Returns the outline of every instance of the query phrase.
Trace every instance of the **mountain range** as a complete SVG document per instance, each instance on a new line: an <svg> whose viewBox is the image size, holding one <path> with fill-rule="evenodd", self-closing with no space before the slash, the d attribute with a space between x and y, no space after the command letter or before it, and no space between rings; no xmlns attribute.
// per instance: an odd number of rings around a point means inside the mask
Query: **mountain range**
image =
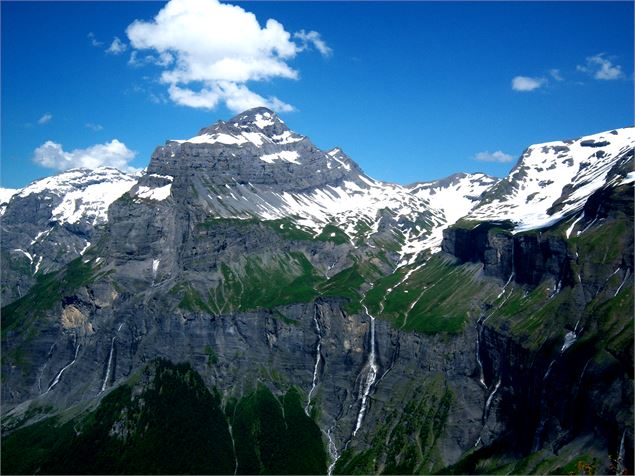
<svg viewBox="0 0 635 476"><path fill-rule="evenodd" d="M272 111L257 107L205 128L188 140L170 140L155 150L145 171L130 175L111 168L70 170L16 190L0 189L2 232L2 471L8 473L431 474L501 473L633 472L633 161L635 131L632 127L528 147L506 178L460 173L443 179L404 186L374 180L339 148L322 152L309 138L293 131Z"/></svg>

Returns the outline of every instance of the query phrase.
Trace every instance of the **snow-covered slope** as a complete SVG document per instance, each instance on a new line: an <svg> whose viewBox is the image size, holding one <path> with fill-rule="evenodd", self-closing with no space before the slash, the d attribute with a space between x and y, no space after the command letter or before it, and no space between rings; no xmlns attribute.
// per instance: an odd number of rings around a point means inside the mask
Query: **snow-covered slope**
<svg viewBox="0 0 635 476"><path fill-rule="evenodd" d="M417 183L409 187L412 194L428 202L431 209L435 211L435 216L439 218L426 240L424 248L438 251L443 237L442 231L470 212L473 208L479 204L482 194L497 184L501 179L480 173L467 174L463 173L457 173L446 178L429 182Z"/></svg>
<svg viewBox="0 0 635 476"><path fill-rule="evenodd" d="M335 225L347 234L350 240L363 239L373 246L373 237L385 241L386 236L380 237L383 223L392 222L392 238L403 245L402 256L412 256L423 248L419 242L427 236L437 223L445 222L444 218L431 210L426 199L413 194L408 187L378 181L369 177L339 148L324 151L316 147L307 137L291 131L275 113L264 108L255 108L226 121L222 121L201 130L197 136L187 140L170 141L155 151L146 176L129 193L134 200L190 196L195 189L195 198L208 212L211 217L267 220L290 219L299 227L318 236L327 225ZM158 190L167 190L170 185L170 194L160 194Z"/></svg>
<svg viewBox="0 0 635 476"><path fill-rule="evenodd" d="M127 174L110 167L103 167L92 170L86 169L74 169L49 177L35 181L19 191L17 197L24 198L34 194L43 194L46 200L52 200L59 202L51 211L50 221L61 223L77 223L81 220L89 222L93 225L104 223L107 219L107 210L109 205L127 191L136 183L137 179L135 175Z"/></svg>
<svg viewBox="0 0 635 476"><path fill-rule="evenodd" d="M2 276L2 299L6 304L24 292L33 284L37 273L54 271L84 253L96 237L95 226L106 223L109 205L131 188L137 181L137 176L124 173L114 168L105 167L93 170L85 169L73 169L31 183L22 189L1 193L3 202L9 194L11 200L2 204L2 240L1 247L3 259Z"/></svg>
<svg viewBox="0 0 635 476"><path fill-rule="evenodd" d="M443 179L415 184L410 187L411 192L418 197L428 200L431 207L442 211L446 222L452 224L472 210L478 204L482 194L498 183L501 179L480 173L467 174L463 173L457 173Z"/></svg>
<svg viewBox="0 0 635 476"><path fill-rule="evenodd" d="M210 127L202 129L198 135L186 140L172 140L178 143L207 144L234 145L254 144L259 147L265 144L291 144L301 141L306 138L287 129L283 120L271 111L264 108L258 108L245 112L233 118L229 122L220 121Z"/></svg>
<svg viewBox="0 0 635 476"><path fill-rule="evenodd" d="M531 146L523 154L509 176L485 193L484 198L465 218L470 221L509 220L516 224L515 231L522 231L548 226L581 209L589 196L605 184L609 173L613 167L632 157L635 144L635 128L631 127L591 135L572 140L550 142Z"/></svg>
<svg viewBox="0 0 635 476"><path fill-rule="evenodd" d="M19 192L21 189L0 188L0 216L3 215L10 200L12 196Z"/></svg>

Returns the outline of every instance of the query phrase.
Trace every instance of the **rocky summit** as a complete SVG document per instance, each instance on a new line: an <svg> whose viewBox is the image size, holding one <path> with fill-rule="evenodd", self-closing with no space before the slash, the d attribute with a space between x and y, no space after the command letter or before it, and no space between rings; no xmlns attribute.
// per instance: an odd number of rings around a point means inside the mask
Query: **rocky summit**
<svg viewBox="0 0 635 476"><path fill-rule="evenodd" d="M205 128L188 140L170 140L155 150L145 171L133 176L113 169L73 170L35 182L20 190L2 190L2 473L384 474L565 474L582 471L613 475L633 471L633 203L635 128L625 128L576 139L529 146L506 178L460 173L441 180L402 186L372 179L339 148L323 152L307 137L292 131L273 111L258 107Z"/></svg>

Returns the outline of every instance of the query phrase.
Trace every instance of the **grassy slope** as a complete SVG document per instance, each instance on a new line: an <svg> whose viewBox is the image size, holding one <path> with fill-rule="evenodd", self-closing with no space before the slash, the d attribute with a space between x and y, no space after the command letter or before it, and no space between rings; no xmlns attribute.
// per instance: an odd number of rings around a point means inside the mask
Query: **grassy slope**
<svg viewBox="0 0 635 476"><path fill-rule="evenodd" d="M434 255L419 269L417 264L399 269L394 273L378 280L372 290L367 293L364 302L375 316L390 320L394 325L407 331L414 331L427 333L446 332L453 333L460 332L470 315L479 314L481 304L493 299L499 289L498 285L483 279L480 273L480 266L473 264L456 265L449 259L439 255ZM412 271L407 280L403 281L409 271Z"/></svg>

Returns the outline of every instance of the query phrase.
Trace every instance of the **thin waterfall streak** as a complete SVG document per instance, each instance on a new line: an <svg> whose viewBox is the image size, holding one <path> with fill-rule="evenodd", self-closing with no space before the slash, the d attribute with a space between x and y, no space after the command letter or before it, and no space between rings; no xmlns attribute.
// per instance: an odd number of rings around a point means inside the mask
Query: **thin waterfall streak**
<svg viewBox="0 0 635 476"><path fill-rule="evenodd" d="M74 357L72 361L60 370L56 376L53 381L44 394L47 394L52 388L58 384L60 380L63 373L71 366L75 363L78 355L79 350L81 346L79 343L76 347Z"/></svg>
<svg viewBox="0 0 635 476"><path fill-rule="evenodd" d="M624 472L625 466L624 468L625 450L625 444L626 428L622 434L619 451L616 463L616 475L622 475Z"/></svg>
<svg viewBox="0 0 635 476"><path fill-rule="evenodd" d="M160 260L158 259L153 259L152 266L152 284L150 285L154 286L155 284L157 273L160 262Z"/></svg>
<svg viewBox="0 0 635 476"><path fill-rule="evenodd" d="M504 295L506 291L507 286L509 285L512 280L514 276L514 272L511 273L508 280L499 294L498 294L496 299L498 299Z"/></svg>
<svg viewBox="0 0 635 476"><path fill-rule="evenodd" d="M361 404L357 419L355 428L352 434L353 438L361 427L362 422L367 408L368 400L372 387L376 380L378 368L376 362L375 337L375 318L369 314L366 306L364 304L364 309L366 313L370 318L370 338L371 344L368 362L368 371L360 386L361 394Z"/></svg>
<svg viewBox="0 0 635 476"><path fill-rule="evenodd" d="M111 345L109 355L106 372L106 374L101 387L101 392L105 391L111 372L113 355L114 351L114 347L116 336L114 336L111 341Z"/></svg>
<svg viewBox="0 0 635 476"><path fill-rule="evenodd" d="M476 359L479 366L479 383L487 390L487 386L484 379L484 370L482 362L480 358L480 335L481 329L477 324L476 341Z"/></svg>
<svg viewBox="0 0 635 476"><path fill-rule="evenodd" d="M578 380L578 388L581 386L584 376L588 366L591 361L591 359L592 358L588 359L582 371Z"/></svg>
<svg viewBox="0 0 635 476"><path fill-rule="evenodd" d="M233 429L231 424L228 424L228 427L233 450L235 463L234 472L234 476L237 474L238 464L238 460L236 454L236 450L235 441L233 435Z"/></svg>
<svg viewBox="0 0 635 476"><path fill-rule="evenodd" d="M328 467L327 474L328 476L332 476L333 470L340 456L337 449L332 437L332 432L333 428L330 428L326 433L328 441L328 449L329 455L331 459L331 463Z"/></svg>
<svg viewBox="0 0 635 476"><path fill-rule="evenodd" d="M624 285L630 274L630 269L628 269L620 285L614 294L613 298L614 297L616 297L621 290Z"/></svg>
<svg viewBox="0 0 635 476"><path fill-rule="evenodd" d="M546 372L543 377L543 381L545 381L548 377L551 372L553 366L556 361L554 358L550 363Z"/></svg>
<svg viewBox="0 0 635 476"><path fill-rule="evenodd" d="M317 317L317 304L316 306L313 318L315 326L317 337L318 338L316 352L316 361L314 367L312 382L311 388L308 394L306 407L305 408L305 412L308 416L309 414L312 395L317 385L317 379L320 361L321 359L321 329Z"/></svg>
<svg viewBox="0 0 635 476"><path fill-rule="evenodd" d="M483 424L488 419L490 407L494 397L498 390L501 384L502 380L500 377L499 379L495 386L493 390L490 394L487 400L484 408L483 417Z"/></svg>
<svg viewBox="0 0 635 476"><path fill-rule="evenodd" d="M421 299L427 290L425 287L421 293L412 303L408 308L404 316L403 324L402 324L401 328L404 328L407 322L408 315L409 315L412 310Z"/></svg>

